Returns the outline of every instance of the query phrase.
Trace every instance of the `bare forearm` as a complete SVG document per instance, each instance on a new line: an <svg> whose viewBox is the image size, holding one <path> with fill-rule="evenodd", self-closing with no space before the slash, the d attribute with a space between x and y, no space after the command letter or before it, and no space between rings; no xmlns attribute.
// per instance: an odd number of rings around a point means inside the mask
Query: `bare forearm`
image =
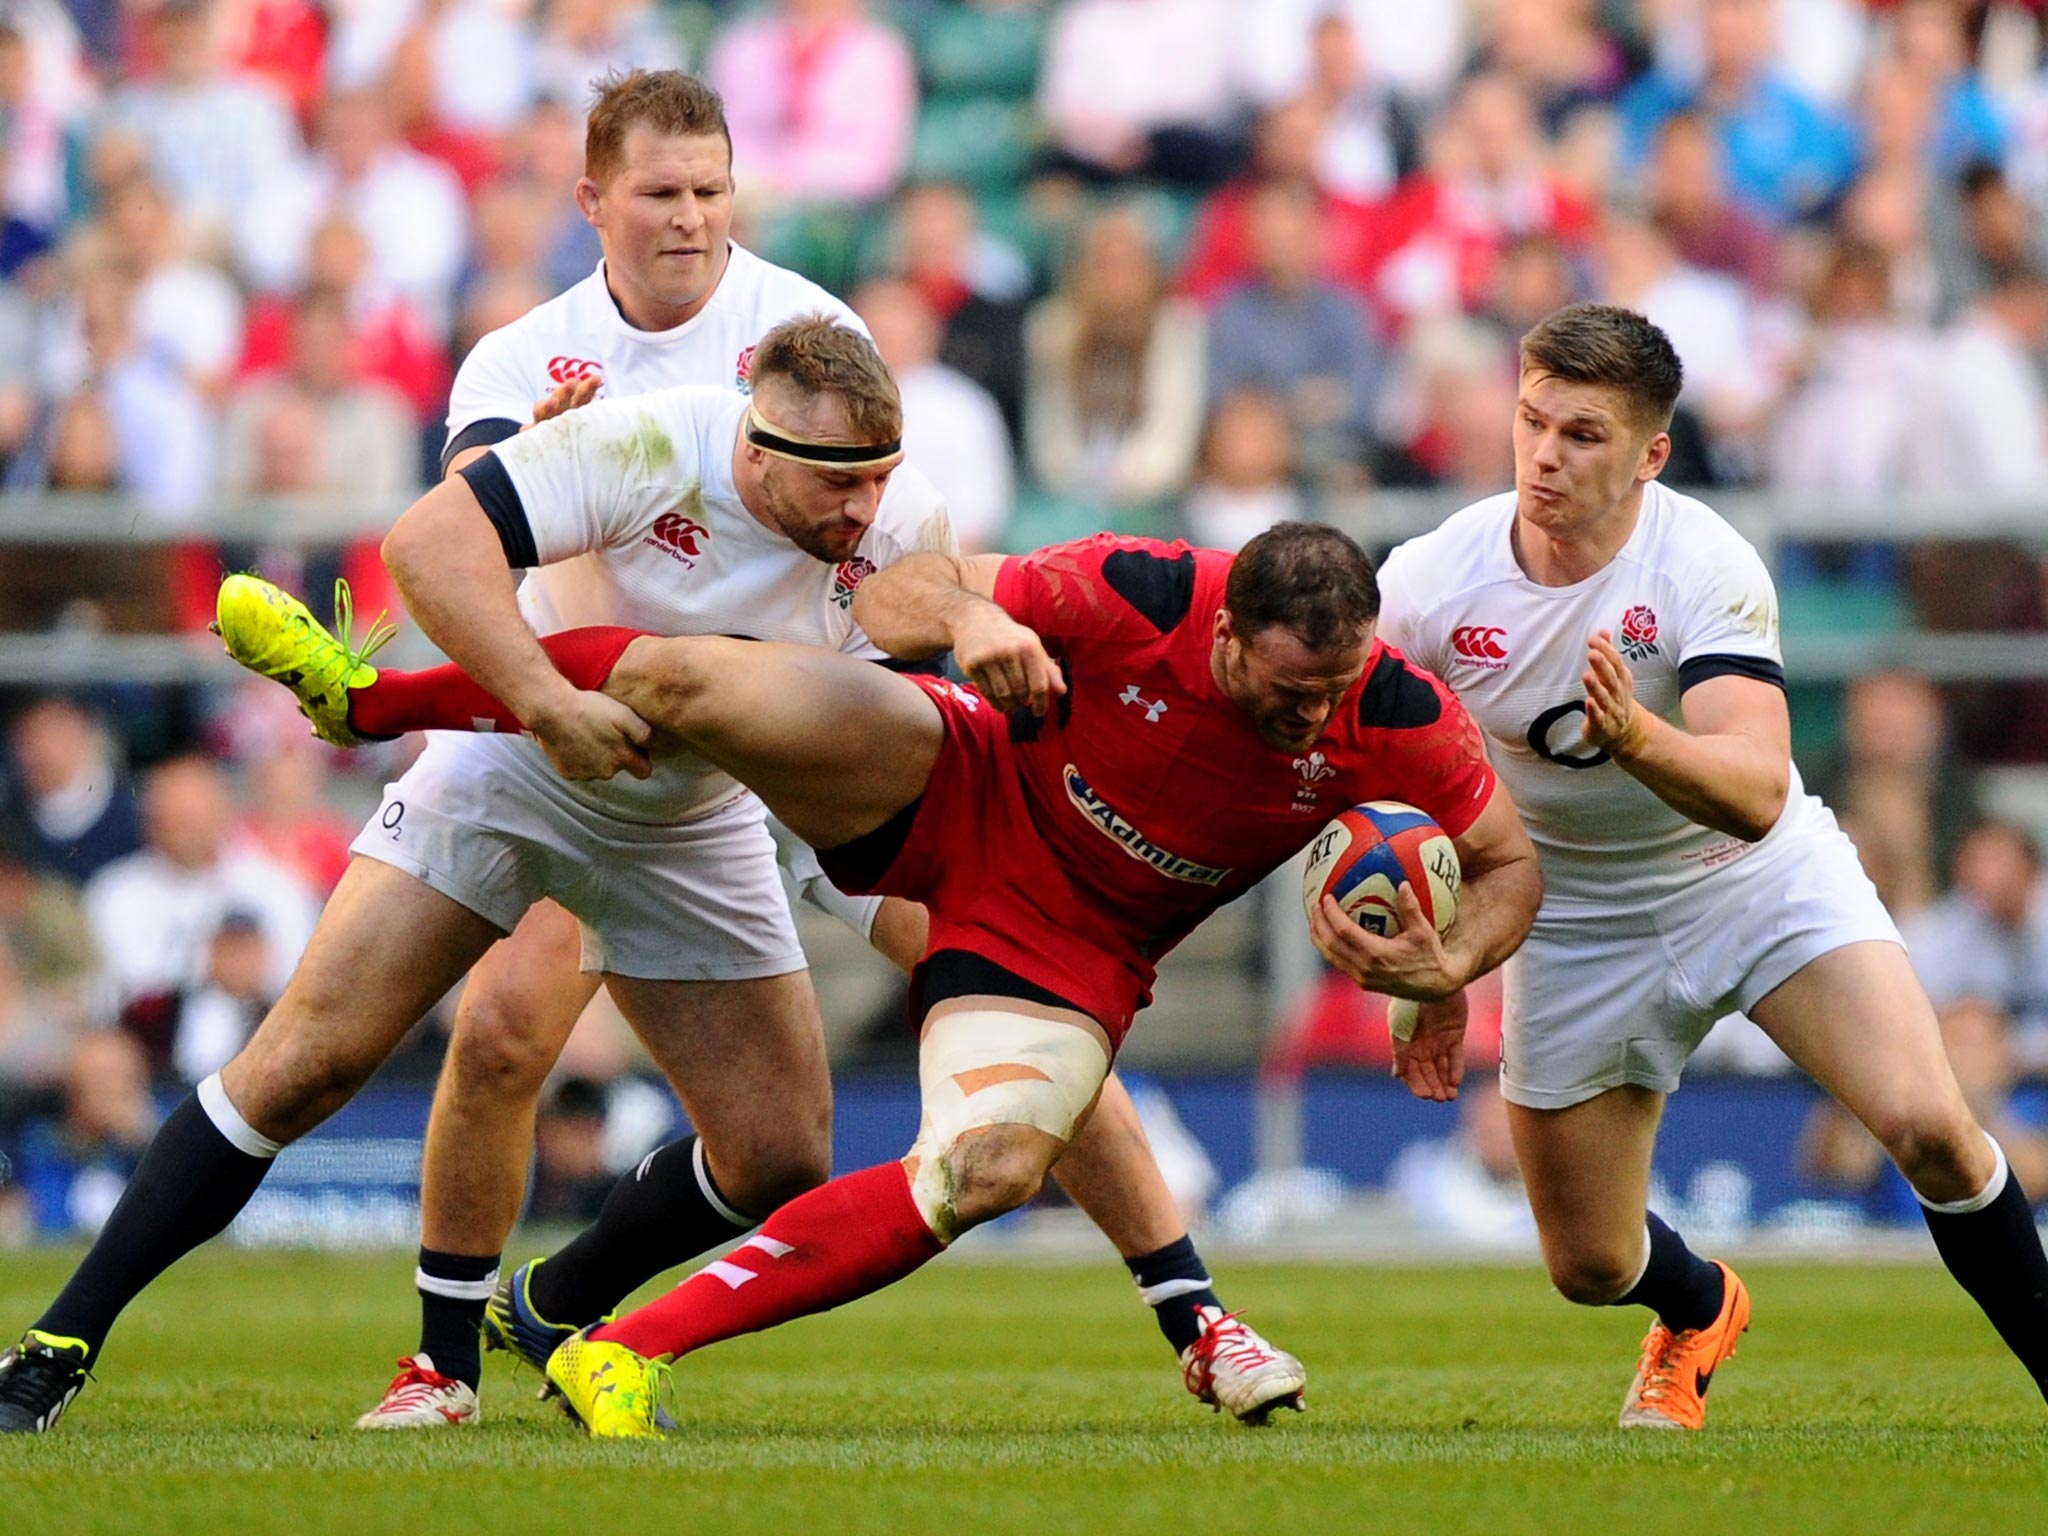
<svg viewBox="0 0 2048 1536"><path fill-rule="evenodd" d="M1789 790L1789 763L1778 750L1744 734L1695 735L1643 711L1644 731L1634 749L1614 752L1615 763L1689 820L1753 842L1766 835L1782 813Z"/></svg>
<svg viewBox="0 0 2048 1536"><path fill-rule="evenodd" d="M1536 859L1531 855L1513 858L1485 868L1466 871L1458 904L1458 918L1444 938L1444 947L1459 979L1454 992L1503 963L1520 945L1528 933L1541 900L1543 885Z"/></svg>
<svg viewBox="0 0 2048 1536"><path fill-rule="evenodd" d="M917 660L943 653L954 646L956 627L964 616L993 605L967 588L961 562L948 555L925 553L910 556L867 578L857 590L852 611L855 620L879 648L898 659Z"/></svg>
<svg viewBox="0 0 2048 1536"><path fill-rule="evenodd" d="M554 667L518 608L515 580L497 536L466 483L457 476L432 489L401 517L383 543L382 556L416 623L435 644L522 720L531 721L574 689Z"/></svg>

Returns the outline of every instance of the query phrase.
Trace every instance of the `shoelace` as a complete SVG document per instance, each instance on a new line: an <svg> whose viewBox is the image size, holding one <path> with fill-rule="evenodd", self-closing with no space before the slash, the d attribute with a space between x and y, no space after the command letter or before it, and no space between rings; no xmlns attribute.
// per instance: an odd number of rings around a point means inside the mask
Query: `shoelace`
<svg viewBox="0 0 2048 1536"><path fill-rule="evenodd" d="M1638 1398L1648 1402L1660 1401L1671 1394L1678 1372L1678 1361L1684 1345L1692 1335L1676 1335L1660 1324L1653 1327L1645 1339L1637 1370L1644 1382Z"/></svg>
<svg viewBox="0 0 2048 1536"><path fill-rule="evenodd" d="M364 636L359 649L350 637L354 628L352 594L346 578L336 577L333 608L335 634L344 655L344 677L350 676L358 665L365 663L397 635L398 626L388 622L388 610L381 611Z"/></svg>
<svg viewBox="0 0 2048 1536"><path fill-rule="evenodd" d="M1227 1313L1208 1324L1194 1345L1184 1370L1184 1376L1191 1391L1202 1396L1212 1380L1217 1361L1222 1357L1248 1370L1273 1362L1276 1357L1262 1345L1254 1333L1237 1320L1240 1313Z"/></svg>
<svg viewBox="0 0 2048 1536"><path fill-rule="evenodd" d="M427 1392L452 1389L458 1384L454 1378L421 1366L411 1357L401 1357L397 1362L401 1369L387 1388L385 1398L387 1403L402 1395L409 1402Z"/></svg>

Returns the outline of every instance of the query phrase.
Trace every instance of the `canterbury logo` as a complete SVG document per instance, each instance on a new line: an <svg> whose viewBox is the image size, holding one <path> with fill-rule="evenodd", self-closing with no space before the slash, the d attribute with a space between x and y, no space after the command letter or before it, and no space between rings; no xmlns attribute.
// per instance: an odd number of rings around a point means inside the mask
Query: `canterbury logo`
<svg viewBox="0 0 2048 1536"><path fill-rule="evenodd" d="M602 365L595 361L565 356L554 356L547 363L547 373L550 379L557 384L571 383L590 378L602 378Z"/></svg>
<svg viewBox="0 0 2048 1536"><path fill-rule="evenodd" d="M1504 662L1507 658L1504 627L1469 625L1455 628L1451 635L1451 647L1460 658L1475 662Z"/></svg>
<svg viewBox="0 0 2048 1536"><path fill-rule="evenodd" d="M692 563L703 553L700 541L707 541L711 535L703 525L679 513L669 512L656 518L650 530L649 540L685 563Z"/></svg>

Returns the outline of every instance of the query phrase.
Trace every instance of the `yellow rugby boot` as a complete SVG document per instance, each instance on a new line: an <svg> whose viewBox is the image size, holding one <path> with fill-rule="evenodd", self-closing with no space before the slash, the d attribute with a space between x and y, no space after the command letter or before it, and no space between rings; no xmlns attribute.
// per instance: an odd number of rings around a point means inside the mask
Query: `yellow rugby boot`
<svg viewBox="0 0 2048 1536"><path fill-rule="evenodd" d="M1750 1327L1751 1306L1747 1288L1731 1268L1715 1259L1724 1276L1724 1299L1719 1313L1708 1326L1675 1334L1660 1322L1654 1322L1643 1344L1636 1376L1626 1397L1619 1421L1623 1428L1700 1430L1705 1420L1705 1398L1711 1379L1721 1363L1734 1355L1740 1335Z"/></svg>
<svg viewBox="0 0 2048 1536"><path fill-rule="evenodd" d="M219 589L213 632L222 637L227 654L247 669L285 685L293 692L316 737L337 747L352 748L363 743L348 723L348 692L375 683L378 671L367 662L397 631L380 616L357 646L329 632L299 600L258 575L239 573L226 576ZM334 619L344 638L353 627L352 598L345 580L335 581Z"/></svg>
<svg viewBox="0 0 2048 1536"><path fill-rule="evenodd" d="M595 1438L639 1438L660 1436L657 1418L659 1392L669 1373L668 1361L642 1357L619 1343L592 1340L586 1328L562 1343L547 1360L546 1378L558 1390L563 1408Z"/></svg>

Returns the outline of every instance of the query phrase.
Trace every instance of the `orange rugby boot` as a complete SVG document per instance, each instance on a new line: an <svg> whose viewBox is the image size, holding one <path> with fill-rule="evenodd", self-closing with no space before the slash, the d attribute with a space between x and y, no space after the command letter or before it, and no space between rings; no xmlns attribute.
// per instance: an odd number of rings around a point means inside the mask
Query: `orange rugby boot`
<svg viewBox="0 0 2048 1536"><path fill-rule="evenodd" d="M1745 1285L1724 1262L1713 1260L1724 1276L1724 1299L1718 1316L1708 1326L1675 1334L1660 1322L1654 1323L1644 1341L1635 1378L1624 1402L1619 1421L1623 1428L1698 1430L1704 1426L1706 1392L1719 1365L1734 1355L1740 1335L1750 1326L1751 1304Z"/></svg>

